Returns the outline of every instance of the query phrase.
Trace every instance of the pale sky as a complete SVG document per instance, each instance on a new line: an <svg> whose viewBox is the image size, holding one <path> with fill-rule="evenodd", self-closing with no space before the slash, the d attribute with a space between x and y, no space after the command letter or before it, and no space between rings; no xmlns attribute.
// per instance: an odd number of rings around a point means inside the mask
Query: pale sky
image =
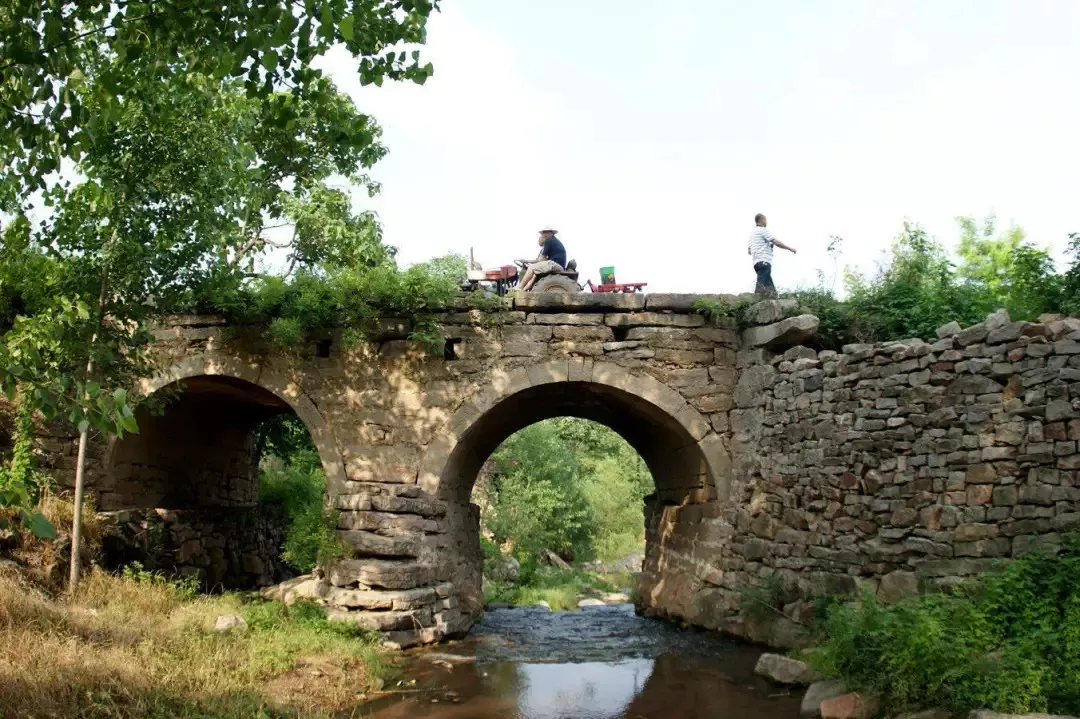
<svg viewBox="0 0 1080 719"><path fill-rule="evenodd" d="M745 244L756 212L764 212L776 237L800 250L796 257L778 250L773 274L779 287L815 284L815 269L833 270L825 250L830 234L844 237L844 263L871 269L907 218L919 222L948 246L956 242L955 216L997 213L1000 224L1019 223L1035 243L1061 251L1070 232L1080 232L1080 0L583 0L444 0L442 12L431 18L425 54L436 70L425 86L397 84L360 90L347 57L335 53L321 63L382 126L390 153L372 172L385 189L374 201L358 195L357 209L375 208L405 264L472 246L485 267L536 254L536 229L555 223L570 255L595 282L600 265L615 265L619 281L647 281L649 291L739 292L752 290L754 277Z"/></svg>

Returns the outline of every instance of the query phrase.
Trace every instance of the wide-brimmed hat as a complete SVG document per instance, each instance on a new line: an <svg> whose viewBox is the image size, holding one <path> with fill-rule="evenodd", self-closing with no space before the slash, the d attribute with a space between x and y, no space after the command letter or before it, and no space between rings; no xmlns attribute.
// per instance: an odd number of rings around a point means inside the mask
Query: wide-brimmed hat
<svg viewBox="0 0 1080 719"><path fill-rule="evenodd" d="M557 230L553 229L553 225L546 225L541 229L538 231L542 233L546 232L557 233Z"/></svg>

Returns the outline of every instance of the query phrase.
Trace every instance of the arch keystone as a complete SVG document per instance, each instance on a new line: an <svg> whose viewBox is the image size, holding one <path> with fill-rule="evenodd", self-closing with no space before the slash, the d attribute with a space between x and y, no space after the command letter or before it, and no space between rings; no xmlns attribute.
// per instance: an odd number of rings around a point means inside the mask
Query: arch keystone
<svg viewBox="0 0 1080 719"><path fill-rule="evenodd" d="M563 382L567 381L569 374L569 359L556 360L531 366L527 369L527 373L532 385L537 385L558 382Z"/></svg>

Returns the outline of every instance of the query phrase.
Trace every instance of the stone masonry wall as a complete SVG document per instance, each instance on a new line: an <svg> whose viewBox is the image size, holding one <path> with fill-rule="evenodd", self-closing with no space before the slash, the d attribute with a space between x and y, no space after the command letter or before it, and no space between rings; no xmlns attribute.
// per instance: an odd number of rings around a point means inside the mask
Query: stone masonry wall
<svg viewBox="0 0 1080 719"><path fill-rule="evenodd" d="M292 576L280 558L284 534L284 525L277 517L260 512L257 508L238 509L234 508L206 509L193 510L127 510L103 513L107 530L103 543L103 566L114 570L137 560L148 570L161 570L172 576L195 577L203 588L212 591L224 589L245 589L270 585Z"/></svg>
<svg viewBox="0 0 1080 719"><path fill-rule="evenodd" d="M954 322L941 328L935 343L918 340L845 346L840 353L797 346L776 354L755 346L769 328L747 329L730 419L736 479L730 505L707 516L670 519L695 544L709 547L707 571L698 571L697 601L688 608L698 622L782 645L799 643L799 625L783 619L768 621L737 614L744 589L774 574L775 599L791 619L808 619L814 596L872 590L888 601L919 591L950 586L1003 560L1037 549L1054 550L1063 532L1080 526L1080 320L1047 315L1041 323L1013 322L1002 311L965 330Z"/></svg>

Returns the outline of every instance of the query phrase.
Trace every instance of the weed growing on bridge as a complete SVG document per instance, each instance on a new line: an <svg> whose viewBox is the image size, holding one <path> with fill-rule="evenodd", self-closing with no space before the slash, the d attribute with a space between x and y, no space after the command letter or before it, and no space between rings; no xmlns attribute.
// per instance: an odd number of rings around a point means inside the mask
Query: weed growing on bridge
<svg viewBox="0 0 1080 719"><path fill-rule="evenodd" d="M941 706L959 712L985 708L1005 713L1045 712L1073 715L1080 714L1080 536L1068 537L1060 555L1030 554L953 592L923 595L887 607L868 595L858 606L839 604L831 608L824 626L825 644L812 660L827 672L841 677L860 690L879 695L890 709L902 710Z"/></svg>

